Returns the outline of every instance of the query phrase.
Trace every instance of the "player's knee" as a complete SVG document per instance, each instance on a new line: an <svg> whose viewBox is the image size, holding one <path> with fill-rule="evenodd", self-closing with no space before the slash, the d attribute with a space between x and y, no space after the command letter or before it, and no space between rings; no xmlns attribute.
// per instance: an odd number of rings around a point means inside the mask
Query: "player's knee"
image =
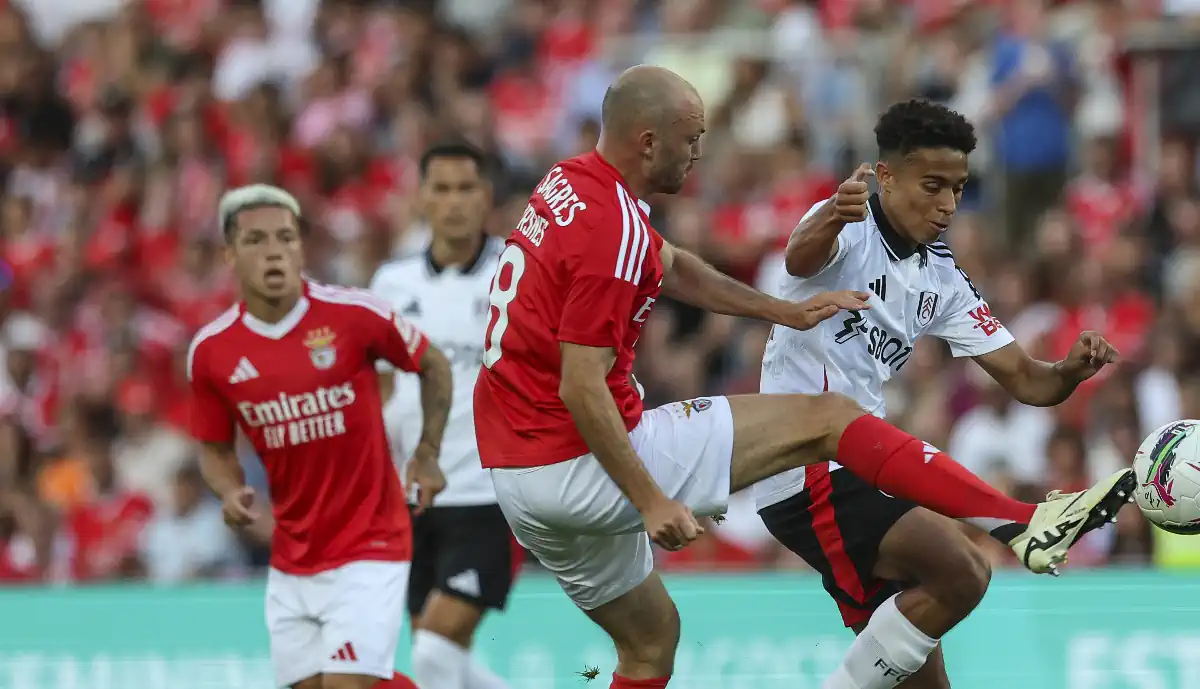
<svg viewBox="0 0 1200 689"><path fill-rule="evenodd" d="M974 547L961 549L960 556L955 559L955 564L940 581L934 594L942 605L965 616L975 609L982 600L990 583L992 572L991 566L982 551Z"/></svg>
<svg viewBox="0 0 1200 689"><path fill-rule="evenodd" d="M681 630L680 616L676 607L672 604L665 608L652 624L641 623L631 626L621 638L614 638L619 662L624 667L641 667L667 675L672 674L675 655L679 641Z"/></svg>
<svg viewBox="0 0 1200 689"><path fill-rule="evenodd" d="M831 392L823 392L818 395L816 408L818 409L825 427L826 453L832 456L836 456L838 444L843 433L850 424L867 413L855 400L843 394Z"/></svg>

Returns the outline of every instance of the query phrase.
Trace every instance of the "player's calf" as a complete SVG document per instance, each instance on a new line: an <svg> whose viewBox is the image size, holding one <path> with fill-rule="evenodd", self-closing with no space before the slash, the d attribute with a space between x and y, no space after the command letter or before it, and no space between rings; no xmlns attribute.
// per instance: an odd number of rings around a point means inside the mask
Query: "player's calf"
<svg viewBox="0 0 1200 689"><path fill-rule="evenodd" d="M896 522L882 540L873 574L882 580L915 582L915 586L888 599L875 611L850 648L838 670L827 679L822 689L891 689L900 685L906 689L926 689L942 686L943 671L939 668L924 670L941 637L970 614L982 600L990 581L991 569L983 554L963 535L956 524L922 509L913 509Z"/></svg>
<svg viewBox="0 0 1200 689"><path fill-rule="evenodd" d="M484 612L479 606L435 590L429 595L419 619L415 621L412 654L413 673L422 689L507 689L507 683L474 659L470 649L475 631L482 619Z"/></svg>
<svg viewBox="0 0 1200 689"><path fill-rule="evenodd" d="M586 611L590 618L606 631L614 643L617 654L617 667L611 687L615 689L658 689L665 686L673 672L675 655L679 640L681 624L678 611L657 574L651 574L645 581L618 598L595 609Z"/></svg>

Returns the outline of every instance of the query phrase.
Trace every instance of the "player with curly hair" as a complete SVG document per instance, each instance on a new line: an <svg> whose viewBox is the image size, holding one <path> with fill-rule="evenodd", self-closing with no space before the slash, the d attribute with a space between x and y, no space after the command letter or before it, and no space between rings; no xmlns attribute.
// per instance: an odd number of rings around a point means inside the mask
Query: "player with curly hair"
<svg viewBox="0 0 1200 689"><path fill-rule="evenodd" d="M863 165L828 199L811 208L790 238L777 296L796 301L827 290L870 289L872 309L832 319L806 331L775 327L762 366L760 392L779 394L838 392L850 397L875 417L884 417L883 384L908 363L916 339L925 334L947 341L954 357L970 357L1021 403L1038 406L1058 405L1081 383L1118 358L1118 351L1095 332L1083 332L1066 358L1054 364L1033 360L1003 327L941 239L955 215L968 174L968 157L977 144L973 126L960 114L931 102L912 100L894 105L881 116L875 131L881 159L873 166ZM754 486L760 514L773 535L822 574L825 587L838 604L845 623L859 634L838 670L826 682L823 689L945 689L949 687L938 640L977 607L989 584L989 562L953 521L881 490L834 462L806 466L768 479ZM1131 495L1134 480L1128 468L1103 479L1089 491L1071 495L1052 494L1036 511L1007 510L1003 518L973 518L969 498L946 484L943 493L962 496L963 504L939 511L981 529L1013 550L1023 565L1038 573L1052 572L1081 535L1105 524ZM946 455L925 442L925 462L935 465ZM868 442L889 443L890 427L880 425ZM1054 519L1060 526L1047 532L1028 525ZM1084 504L1091 506L1065 522L1060 517ZM877 177L879 193L869 194L868 177ZM925 467L911 464L904 470L918 477ZM931 491L941 481L928 474Z"/></svg>

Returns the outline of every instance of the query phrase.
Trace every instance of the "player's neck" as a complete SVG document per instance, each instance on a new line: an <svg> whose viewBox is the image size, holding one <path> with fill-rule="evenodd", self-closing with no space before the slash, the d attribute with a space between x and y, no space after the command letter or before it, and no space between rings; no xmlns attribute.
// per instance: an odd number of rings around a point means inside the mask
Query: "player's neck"
<svg viewBox="0 0 1200 689"><path fill-rule="evenodd" d="M278 323L291 312L302 297L302 293L298 292L296 294L276 299L270 299L247 293L243 300L246 306L246 312L260 321L271 324Z"/></svg>
<svg viewBox="0 0 1200 689"><path fill-rule="evenodd" d="M471 264L478 254L484 240L484 236L480 233L460 240L438 237L434 237L431 241L429 250L432 261L441 269L451 266L463 267Z"/></svg>
<svg viewBox="0 0 1200 689"><path fill-rule="evenodd" d="M895 214L891 211L886 196L881 194L879 199L881 208L886 219L891 226L897 236L912 249L916 249L919 243L909 237L901 225L897 221Z"/></svg>
<svg viewBox="0 0 1200 689"><path fill-rule="evenodd" d="M609 143L602 132L596 147L596 151L602 159L617 170L626 186L635 198L644 199L652 193L649 184L640 173L641 161L638 156L625 155Z"/></svg>

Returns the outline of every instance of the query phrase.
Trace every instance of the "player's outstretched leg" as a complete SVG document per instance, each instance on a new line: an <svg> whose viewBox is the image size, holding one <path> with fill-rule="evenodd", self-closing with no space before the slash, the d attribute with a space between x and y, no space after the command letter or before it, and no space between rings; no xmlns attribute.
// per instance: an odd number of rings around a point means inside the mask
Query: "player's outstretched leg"
<svg viewBox="0 0 1200 689"><path fill-rule="evenodd" d="M1067 496L1051 495L1047 502L1036 505L1013 500L977 477L940 450L863 411L852 399L835 393L815 395L744 395L729 398L735 425L734 451L731 472L731 487L733 492L785 471L821 461L836 461L884 492L913 501L943 515L957 519L990 518L1021 525L1019 532L1007 541L1027 568L1040 573L1051 572L1066 558L1067 550L1085 533L1114 519L1119 508L1131 499L1134 479L1131 469L1115 473L1087 491Z"/></svg>
<svg viewBox="0 0 1200 689"><path fill-rule="evenodd" d="M890 528L881 540L872 574L878 580L911 582L915 585L885 600L871 615L867 624L856 629L858 636L838 669L821 685L823 689L948 689L949 685L940 653L935 654L941 638L974 610L983 598L990 580L990 567L984 556L966 537L955 523L921 508L909 510Z"/></svg>

